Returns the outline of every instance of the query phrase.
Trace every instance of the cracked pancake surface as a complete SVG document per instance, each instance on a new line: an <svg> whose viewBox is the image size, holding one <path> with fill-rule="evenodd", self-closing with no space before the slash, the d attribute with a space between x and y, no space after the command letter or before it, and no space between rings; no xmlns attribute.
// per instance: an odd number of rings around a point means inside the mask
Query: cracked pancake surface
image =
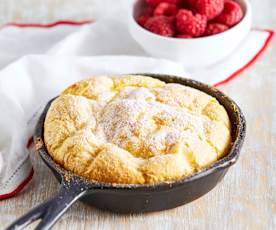
<svg viewBox="0 0 276 230"><path fill-rule="evenodd" d="M196 89L178 84L166 83L150 77L129 75L111 77L101 76L81 81L69 87L57 98L52 103L47 113L44 125L44 139L48 152L56 162L66 169L86 178L102 182L126 184L148 184L172 181L188 176L208 166L227 154L229 148L231 144L231 128L228 114L215 98Z"/></svg>

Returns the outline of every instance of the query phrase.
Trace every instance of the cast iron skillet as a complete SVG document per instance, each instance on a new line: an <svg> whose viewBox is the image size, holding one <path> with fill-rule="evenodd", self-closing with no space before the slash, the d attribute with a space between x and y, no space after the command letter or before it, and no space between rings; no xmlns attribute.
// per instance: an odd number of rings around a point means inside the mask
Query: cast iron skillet
<svg viewBox="0 0 276 230"><path fill-rule="evenodd" d="M127 185L111 184L89 181L79 176L73 174L56 164L49 155L45 147L43 139L43 129L45 117L52 100L47 105L44 110L36 127L34 139L35 137L36 150L49 168L50 168L61 185L60 191L52 198L36 207L8 227L7 230L16 229L22 229L31 223L41 218L41 220L36 229L50 229L72 204L79 200L89 205L102 209L120 213L137 213L159 211L174 208L197 199L211 190L220 182L227 172L229 167L237 161L245 136L246 125L244 116L237 105L229 98L215 88L190 79L186 79L174 76L151 74L142 74L148 76L172 83L178 83L198 89L216 98L226 109L230 117L232 128L232 136L233 144L229 152L229 154L211 166L186 178L174 182L149 185Z"/></svg>

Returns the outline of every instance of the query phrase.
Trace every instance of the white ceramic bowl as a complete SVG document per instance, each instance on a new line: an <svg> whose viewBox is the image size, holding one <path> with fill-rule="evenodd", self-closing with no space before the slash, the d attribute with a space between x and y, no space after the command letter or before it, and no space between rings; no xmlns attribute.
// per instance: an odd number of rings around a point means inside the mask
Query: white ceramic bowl
<svg viewBox="0 0 276 230"><path fill-rule="evenodd" d="M140 26L135 19L138 15L143 4L143 1L134 1L131 5L131 13L129 17L129 30L134 39L139 43L148 54L155 57L168 59L181 62L185 67L190 68L203 67L211 65L223 59L233 52L234 50L248 34L250 30L252 21L252 15L251 6L248 0L235 0L241 5L245 15L243 19L236 25L230 29L222 33L212 36L188 39L168 38L150 32Z"/></svg>

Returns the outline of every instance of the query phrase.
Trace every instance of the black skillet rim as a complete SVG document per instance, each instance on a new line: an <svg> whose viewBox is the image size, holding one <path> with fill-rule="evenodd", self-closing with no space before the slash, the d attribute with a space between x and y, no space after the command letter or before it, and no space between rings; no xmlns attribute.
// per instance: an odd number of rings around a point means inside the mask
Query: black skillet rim
<svg viewBox="0 0 276 230"><path fill-rule="evenodd" d="M216 98L221 103L222 100L227 100L231 105L232 113L235 113L238 119L238 123L236 124L237 128L234 140L228 154L224 157L213 164L189 176L179 180L154 184L125 184L105 183L89 180L81 176L75 174L63 168L52 159L47 150L44 144L43 135L43 128L45 117L50 105L55 98L50 100L45 107L43 112L35 129L34 139L36 144L36 150L48 165L64 177L65 174L69 179L77 179L83 183L82 186L89 188L111 189L122 190L143 190L148 191L153 190L157 191L166 190L181 186L207 176L219 170L227 168L234 164L238 159L240 154L240 150L244 141L246 130L246 123L244 115L237 104L230 98L216 88L200 82L190 79L171 75L142 73L140 74L127 74L130 75L140 75L147 76L159 79L169 83L179 83L202 91ZM227 111L228 115L231 112Z"/></svg>

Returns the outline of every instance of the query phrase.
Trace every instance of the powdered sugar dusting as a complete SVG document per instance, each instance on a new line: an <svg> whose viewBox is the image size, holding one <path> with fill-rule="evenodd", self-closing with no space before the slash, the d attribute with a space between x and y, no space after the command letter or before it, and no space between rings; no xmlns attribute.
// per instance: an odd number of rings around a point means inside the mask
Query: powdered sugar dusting
<svg viewBox="0 0 276 230"><path fill-rule="evenodd" d="M155 155L170 153L170 148L167 146L173 146L183 141L187 132L196 133L196 137L204 138L204 118L184 108L163 103L156 101L155 93L146 88L133 88L128 87L121 91L114 101L107 105L103 112L99 122L105 132L107 141L111 142L134 153L135 155L139 155L138 151L140 151L142 156L146 158ZM158 93L162 92L161 88Z"/></svg>

